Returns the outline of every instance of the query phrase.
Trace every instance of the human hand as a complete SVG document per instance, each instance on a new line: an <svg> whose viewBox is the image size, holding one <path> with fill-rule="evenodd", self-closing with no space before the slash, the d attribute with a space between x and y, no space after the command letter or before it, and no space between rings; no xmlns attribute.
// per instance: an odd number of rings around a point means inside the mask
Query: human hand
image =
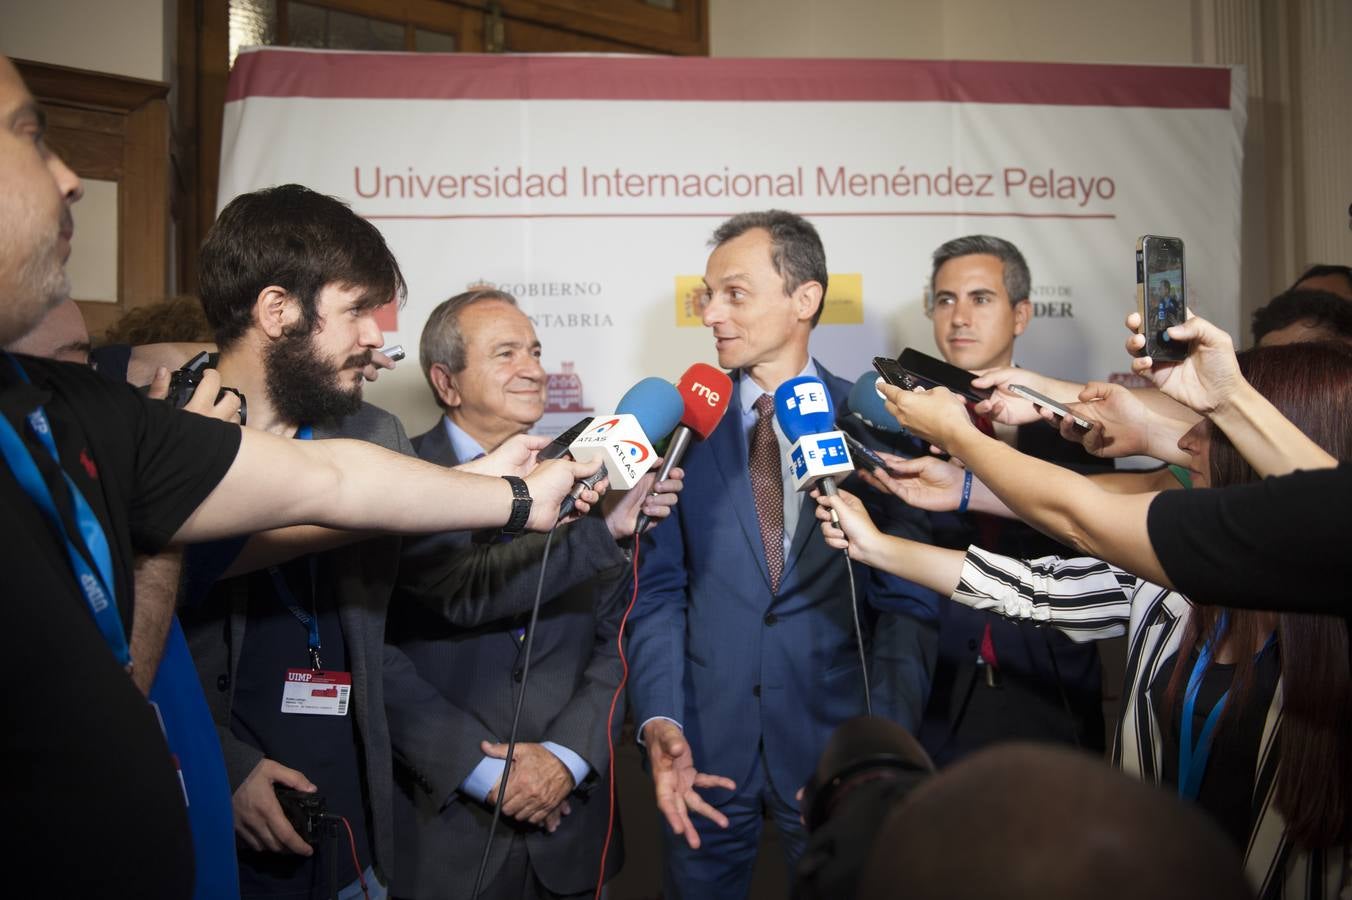
<svg viewBox="0 0 1352 900"><path fill-rule="evenodd" d="M1074 399L1082 386L1046 376L1027 369L1010 366L982 371L972 383L974 387L992 389L993 393L989 398L975 405L974 412L1007 425L1023 425L1038 421L1041 417L1037 406L1025 398L1011 392L1008 386L1015 384L1025 386L1054 400L1065 403Z"/></svg>
<svg viewBox="0 0 1352 900"><path fill-rule="evenodd" d="M1183 361L1155 361L1147 355L1133 359L1131 366L1134 373L1147 377L1166 395L1203 415L1209 416L1223 406L1245 382L1240 374L1232 340L1228 334L1202 318L1189 313L1187 321L1166 330L1172 341L1187 343L1188 353ZM1145 337L1137 332L1141 327L1140 315L1134 311L1126 319L1126 327L1133 332L1126 342L1128 353L1139 353L1145 345Z"/></svg>
<svg viewBox="0 0 1352 900"><path fill-rule="evenodd" d="M879 388L884 393L886 410L915 435L935 446L945 448L952 436L968 429L975 430L963 398L942 387L909 391L881 382Z"/></svg>
<svg viewBox="0 0 1352 900"><path fill-rule="evenodd" d="M551 752L539 743L520 743L515 744L513 761L508 776L502 812L519 821L540 826L547 826L548 822L575 787L573 777L565 765ZM491 758L506 759L507 744L482 741L481 751ZM502 785L500 780L489 792L486 799L490 805L496 804ZM561 814L554 821L555 829Z"/></svg>
<svg viewBox="0 0 1352 900"><path fill-rule="evenodd" d="M889 472L860 472L864 481L874 487L892 494L916 509L939 512L956 510L961 503L966 471L959 465L930 456L921 456L910 459L879 453L888 465Z"/></svg>
<svg viewBox="0 0 1352 900"><path fill-rule="evenodd" d="M526 527L531 531L548 532L559 522L559 512L565 497L575 495L573 510L563 521L572 521L588 513L592 505L598 502L608 486L608 482L604 477L591 488L584 487L575 492L576 484L603 471L603 464L595 462L577 462L565 457L542 462L525 478L533 503Z"/></svg>
<svg viewBox="0 0 1352 900"><path fill-rule="evenodd" d="M301 773L265 757L250 773L234 792L231 798L236 832L247 845L256 851L289 852L308 857L315 851L294 829L287 818L275 793L274 784L311 793L318 789Z"/></svg>
<svg viewBox="0 0 1352 900"><path fill-rule="evenodd" d="M874 558L875 543L881 538L881 534L871 519L862 502L850 492L839 489L833 495L814 489L811 494L817 502L816 513L826 543L833 548L846 550L850 558L867 563ZM832 515L834 510L838 523L833 522Z"/></svg>
<svg viewBox="0 0 1352 900"><path fill-rule="evenodd" d="M552 439L544 436L521 434L509 438L492 451L477 459L462 463L456 467L460 471L497 477L511 475L524 478L532 472L537 464L538 452L548 445Z"/></svg>
<svg viewBox="0 0 1352 900"><path fill-rule="evenodd" d="M363 369L363 378L369 382L375 382L379 376L380 369L394 370L396 362L379 350L372 350L370 361Z"/></svg>
<svg viewBox="0 0 1352 900"><path fill-rule="evenodd" d="M222 392L219 372L214 369L205 369L199 382L190 399L182 408L186 411L240 425L242 401L239 394L233 391ZM162 400L167 398L172 377L170 370L162 366L157 369L146 394L150 399Z"/></svg>
<svg viewBox="0 0 1352 900"><path fill-rule="evenodd" d="M677 466L670 471L668 479L656 484L656 478L663 460L658 459L651 470L647 473L628 492L611 491L603 498L602 507L607 526L613 538L618 541L626 540L634 534L640 512L656 522L668 517L678 501L677 495L683 488L684 470Z"/></svg>
<svg viewBox="0 0 1352 900"><path fill-rule="evenodd" d="M684 837L692 850L700 848L700 838L688 815L692 811L705 817L721 828L727 828L728 819L698 794L694 788L720 787L730 790L737 788L735 782L725 777L698 772L694 766L692 752L679 727L670 721L654 719L644 727L644 742L647 749L654 785L657 805L675 834Z"/></svg>

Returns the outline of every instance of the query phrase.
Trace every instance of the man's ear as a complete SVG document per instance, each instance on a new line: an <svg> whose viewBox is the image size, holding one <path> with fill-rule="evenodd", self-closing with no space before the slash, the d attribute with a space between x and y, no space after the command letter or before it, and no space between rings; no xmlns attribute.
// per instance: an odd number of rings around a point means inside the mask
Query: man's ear
<svg viewBox="0 0 1352 900"><path fill-rule="evenodd" d="M298 322L301 316L298 302L295 297L284 289L276 285L269 285L261 291L255 301L254 318L256 326L271 339L277 339L281 337Z"/></svg>
<svg viewBox="0 0 1352 900"><path fill-rule="evenodd" d="M799 320L811 322L817 311L824 302L824 293L821 283L814 281L807 281L800 285L794 296Z"/></svg>
<svg viewBox="0 0 1352 900"><path fill-rule="evenodd" d="M1024 299L1015 304L1013 308L1014 316L1014 335L1017 336L1022 334L1027 327L1031 319L1033 309L1032 304L1028 299Z"/></svg>
<svg viewBox="0 0 1352 900"><path fill-rule="evenodd" d="M448 409L458 407L462 401L456 385L456 379L444 363L433 363L429 368L428 374L437 398L441 405Z"/></svg>

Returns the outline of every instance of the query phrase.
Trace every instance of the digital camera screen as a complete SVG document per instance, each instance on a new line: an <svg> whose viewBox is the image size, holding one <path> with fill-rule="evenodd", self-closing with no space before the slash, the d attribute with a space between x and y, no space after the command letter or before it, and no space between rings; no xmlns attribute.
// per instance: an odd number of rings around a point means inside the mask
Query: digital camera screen
<svg viewBox="0 0 1352 900"><path fill-rule="evenodd" d="M1146 251L1146 302L1147 314L1151 321L1149 331L1160 335L1160 341L1167 341L1167 336L1160 333L1171 326L1183 323L1185 319L1185 301L1182 242L1176 239L1155 239L1147 242Z"/></svg>

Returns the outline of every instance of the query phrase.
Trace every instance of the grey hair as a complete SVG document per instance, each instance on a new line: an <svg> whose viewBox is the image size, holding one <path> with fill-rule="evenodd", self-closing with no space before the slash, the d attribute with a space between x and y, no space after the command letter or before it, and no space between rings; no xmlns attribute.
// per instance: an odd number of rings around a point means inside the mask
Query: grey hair
<svg viewBox="0 0 1352 900"><path fill-rule="evenodd" d="M431 367L439 363L443 365L453 374L463 371L467 363L464 337L459 326L459 314L466 308L475 303L487 301L501 301L517 307L518 303L514 295L494 289L477 289L458 294L440 303L430 314L421 333L419 348L420 364L425 378L439 406L443 405L430 375Z"/></svg>
<svg viewBox="0 0 1352 900"><path fill-rule="evenodd" d="M768 232L771 239L771 262L776 273L783 279L786 295L791 295L803 283L814 281L821 285L823 295L811 324L815 327L824 310L828 276L824 248L815 227L801 216L782 210L771 210L738 214L719 226L712 236L711 245L720 246L754 229L762 229Z"/></svg>
<svg viewBox="0 0 1352 900"><path fill-rule="evenodd" d="M951 240L943 244L934 252L929 295L926 302L926 312L932 312L934 304L934 282L940 268L950 260L973 255L987 255L995 257L1002 262L1003 284L1012 305L1029 299L1031 291L1031 274L1025 258L1015 245L1003 239L988 235L968 235Z"/></svg>

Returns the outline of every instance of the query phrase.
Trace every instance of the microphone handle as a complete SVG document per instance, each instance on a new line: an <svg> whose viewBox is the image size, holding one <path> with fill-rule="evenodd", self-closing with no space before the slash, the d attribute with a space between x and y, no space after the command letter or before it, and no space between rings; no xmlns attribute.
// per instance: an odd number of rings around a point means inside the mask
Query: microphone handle
<svg viewBox="0 0 1352 900"><path fill-rule="evenodd" d="M674 432L663 463L654 482L654 488L668 477L672 469L678 465L688 448L692 440L693 432L689 427L681 425ZM636 525L635 534L641 534L651 524L652 520L648 515L640 513ZM655 488L649 495L656 496Z"/></svg>
<svg viewBox="0 0 1352 900"><path fill-rule="evenodd" d="M827 476L820 479L820 484L824 493L829 496L837 496L837 488L834 477ZM833 525L838 528L840 527L839 518L835 509L830 509L830 517Z"/></svg>
<svg viewBox="0 0 1352 900"><path fill-rule="evenodd" d="M606 470L603 464L597 472L577 482L573 490L564 499L561 504L558 520L562 520L572 513L577 500L584 489L593 488L606 477Z"/></svg>

